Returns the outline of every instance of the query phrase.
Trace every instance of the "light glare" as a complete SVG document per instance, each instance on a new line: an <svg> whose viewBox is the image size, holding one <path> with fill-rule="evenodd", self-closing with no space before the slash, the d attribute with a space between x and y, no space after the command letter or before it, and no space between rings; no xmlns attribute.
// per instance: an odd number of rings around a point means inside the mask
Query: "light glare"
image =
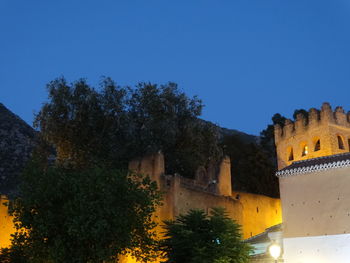
<svg viewBox="0 0 350 263"><path fill-rule="evenodd" d="M281 247L277 244L272 244L269 248L269 252L272 257L273 257L276 261L277 257L278 259L281 253Z"/></svg>

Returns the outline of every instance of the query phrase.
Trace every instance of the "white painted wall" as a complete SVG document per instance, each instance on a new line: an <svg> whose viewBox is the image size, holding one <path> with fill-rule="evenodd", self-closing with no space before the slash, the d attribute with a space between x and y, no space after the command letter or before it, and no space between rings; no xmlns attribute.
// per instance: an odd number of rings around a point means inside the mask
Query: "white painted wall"
<svg viewBox="0 0 350 263"><path fill-rule="evenodd" d="M284 247L284 253L283 257L286 263L350 263L350 234L341 234L339 235L331 235L323 236L307 237L285 238L283 239Z"/></svg>

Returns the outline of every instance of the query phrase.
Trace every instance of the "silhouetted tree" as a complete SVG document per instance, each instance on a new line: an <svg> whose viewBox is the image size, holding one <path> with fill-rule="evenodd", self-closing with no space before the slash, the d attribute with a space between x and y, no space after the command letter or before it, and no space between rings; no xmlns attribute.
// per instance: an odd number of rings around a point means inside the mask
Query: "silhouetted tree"
<svg viewBox="0 0 350 263"><path fill-rule="evenodd" d="M185 262L190 263L243 263L249 261L250 246L246 243L242 242L239 225L227 216L224 209L220 208L216 208L211 211L210 216L206 215L203 210L190 210L187 214L178 216L175 221L165 221L165 239L163 243L162 249L169 263L181 263Z"/></svg>
<svg viewBox="0 0 350 263"><path fill-rule="evenodd" d="M167 172L172 173L176 172L186 176L192 176L199 165L205 165L211 160L219 160L222 154L218 144L218 134L216 126L209 124L198 119L204 106L197 97L189 98L173 83L158 86L150 83L140 83L134 89L127 87L120 87L108 78L103 79L100 88L96 90L89 86L84 79L69 85L62 77L48 84L49 99L36 116L35 125L41 132L44 138L56 148L58 161L68 162L74 166L80 167L103 162L111 166L126 165L133 158L160 151L165 155Z"/></svg>
<svg viewBox="0 0 350 263"><path fill-rule="evenodd" d="M266 195L273 197L279 197L279 191L278 180L275 174L275 166L268 153L263 148L256 144L243 142L239 137L233 135L231 136L225 136L223 140L223 145L225 154L231 157L231 165L232 185L234 190Z"/></svg>
<svg viewBox="0 0 350 263"><path fill-rule="evenodd" d="M133 174L123 171L101 167L91 167L87 169L74 170L59 166L43 167L34 161L25 171L21 179L20 196L11 204L17 231L14 235L11 248L2 249L0 257L1 262L102 262L114 262L120 254L129 252L140 260L147 262L155 256L154 254L156 242L153 230L155 226L152 215L160 200L160 194L157 190L156 183L150 181L148 177Z"/></svg>

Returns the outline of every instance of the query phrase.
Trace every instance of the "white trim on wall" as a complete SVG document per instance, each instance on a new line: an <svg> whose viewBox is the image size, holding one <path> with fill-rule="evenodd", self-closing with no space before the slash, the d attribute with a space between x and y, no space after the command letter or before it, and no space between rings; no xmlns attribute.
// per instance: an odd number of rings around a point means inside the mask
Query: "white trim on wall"
<svg viewBox="0 0 350 263"><path fill-rule="evenodd" d="M350 263L350 234L340 234L338 235L317 236L311 237L283 238L284 253L283 258L285 263Z"/></svg>

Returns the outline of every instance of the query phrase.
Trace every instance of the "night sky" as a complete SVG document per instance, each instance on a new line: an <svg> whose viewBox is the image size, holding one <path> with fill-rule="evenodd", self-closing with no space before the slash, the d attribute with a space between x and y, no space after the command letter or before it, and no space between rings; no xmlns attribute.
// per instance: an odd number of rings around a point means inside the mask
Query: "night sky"
<svg viewBox="0 0 350 263"><path fill-rule="evenodd" d="M236 129L257 135L270 121L272 115L277 112L291 118L294 109L318 107L326 100L334 106L341 105L349 111L350 63L350 2L346 0L327 1L319 0L210 0L146 0L135 1L131 0L58 0L54 1L40 0L0 0L0 101L31 125L34 112L38 111L47 96L45 87L48 82L63 75L70 82L84 77L92 86L97 86L101 76L110 76L120 85L133 85L141 81L163 83L170 81L178 83L181 89L190 96L198 95L206 106L203 113L203 118L228 128Z"/></svg>

